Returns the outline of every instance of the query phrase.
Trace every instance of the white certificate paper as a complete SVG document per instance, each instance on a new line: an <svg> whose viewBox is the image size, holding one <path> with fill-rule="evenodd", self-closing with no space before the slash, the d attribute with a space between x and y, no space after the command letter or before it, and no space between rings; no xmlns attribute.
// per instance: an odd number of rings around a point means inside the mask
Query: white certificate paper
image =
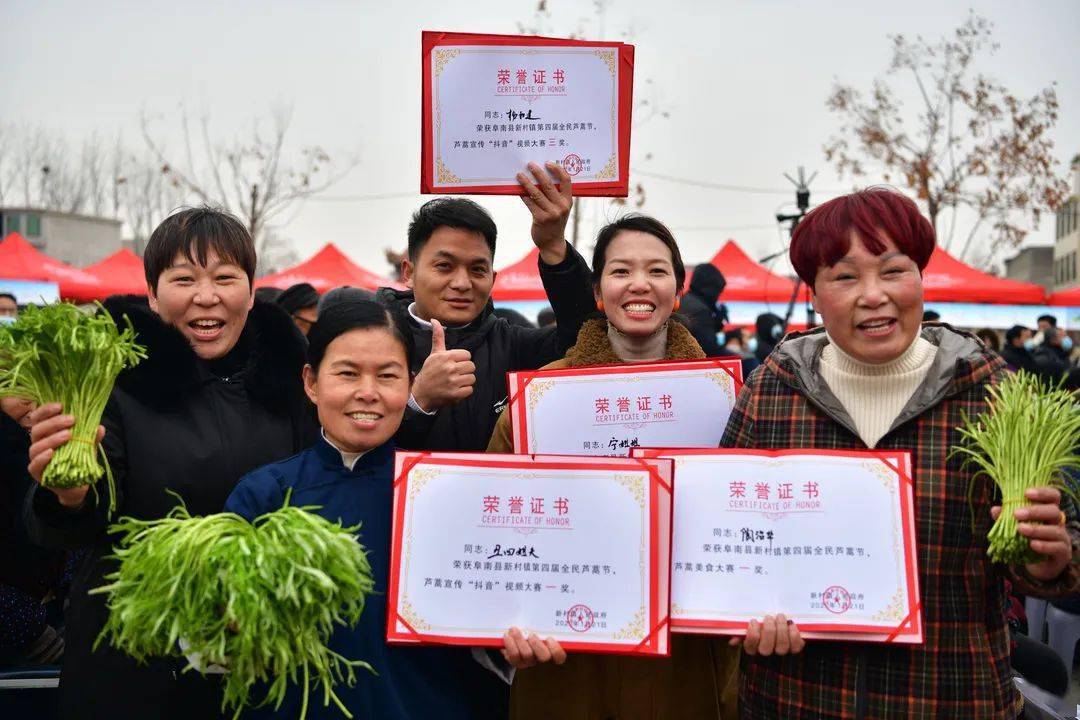
<svg viewBox="0 0 1080 720"><path fill-rule="evenodd" d="M548 453L602 456L627 455L632 447L718 447L742 383L741 364L737 358L711 358L702 360L631 364L509 373L508 380L514 451L518 453Z"/></svg>
<svg viewBox="0 0 1080 720"><path fill-rule="evenodd" d="M627 195L632 47L619 43L560 41L542 38L423 33L424 88L424 139L422 191L438 193L456 192L521 194L515 176L531 163L557 162L571 175L577 195Z"/></svg>
<svg viewBox="0 0 1080 720"><path fill-rule="evenodd" d="M671 490L671 461L630 459L398 452L396 462L391 578L389 583L387 641L393 643L440 643L501 647L503 634L512 626L558 640L569 650L652 655L668 655Z"/></svg>
<svg viewBox="0 0 1080 720"><path fill-rule="evenodd" d="M676 490L672 557L672 631L743 635L748 620L781 611L798 624L804 636L907 643L922 643L910 454L896 451L835 451L635 450L635 456L674 458Z"/></svg>

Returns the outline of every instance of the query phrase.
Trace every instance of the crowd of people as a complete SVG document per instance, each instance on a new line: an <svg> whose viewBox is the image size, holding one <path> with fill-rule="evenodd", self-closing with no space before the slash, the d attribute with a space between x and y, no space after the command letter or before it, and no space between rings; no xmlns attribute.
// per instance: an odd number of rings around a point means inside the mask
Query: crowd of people
<svg viewBox="0 0 1080 720"><path fill-rule="evenodd" d="M871 189L836 198L810 212L797 227L790 245L791 264L812 293L823 326L787 335L782 317L762 314L750 336L730 324L721 304L724 276L710 265L698 267L687 294L679 296L687 273L674 234L658 219L631 214L600 229L589 264L564 238L573 199L571 178L555 163L518 175L551 313L537 325L499 314L490 304L497 227L482 206L463 198L437 198L422 205L411 218L401 276L409 290L340 288L320 296L311 285L252 291L256 259L253 241L237 219L211 208L182 209L167 218L150 237L144 257L148 297L111 297L104 309L131 319L148 359L121 374L105 412L100 442L115 474L115 499L103 487L44 488L41 474L75 422L62 406L3 401L4 537L19 552L7 553L0 603L5 619L0 635L9 661L62 663L60 710L63 717L210 718L220 715L220 685L215 676L183 671L185 660L164 657L142 665L97 639L108 613L104 596L87 594L114 568L106 509L114 499L120 516L162 518L180 497L193 515L231 511L249 519L281 507L287 495L334 521L360 526L378 590L356 628L339 628L331 641L335 651L370 662L376 671L338 693L354 716L380 718L943 718L1018 718L1023 712L1010 661L1009 593L1068 598L1080 589L1080 520L1053 487L1029 491L1030 506L1016 512L1038 558L1020 567L992 566L986 555L986 536L997 500L995 486L950 454L962 417L982 411L989 388L1013 368L1070 376L1070 342L1051 317L1040 318L1038 331L1010 328L1000 354L972 334L924 318L921 274L935 245L934 231L912 201L890 190ZM385 644L394 449L511 452L505 373L519 370L719 356L740 356L747 378L721 442L729 448L899 449L913 451L919 576L926 641L918 646L805 640L779 608L766 608L736 640L700 635L673 635L670 658L658 659L568 653L554 639L507 627L501 651L448 647L404 647ZM293 693L282 707L250 710L244 717L296 717L298 697ZM338 717L339 710L312 703L308 717ZM63 638L56 602L66 589Z"/></svg>

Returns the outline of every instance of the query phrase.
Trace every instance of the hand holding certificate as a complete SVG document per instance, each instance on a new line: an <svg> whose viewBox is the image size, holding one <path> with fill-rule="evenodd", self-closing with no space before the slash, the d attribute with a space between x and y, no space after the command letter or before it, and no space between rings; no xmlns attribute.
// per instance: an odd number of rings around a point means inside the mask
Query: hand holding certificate
<svg viewBox="0 0 1080 720"><path fill-rule="evenodd" d="M564 649L652 655L668 655L669 556L671 461L666 459L594 458L398 452L396 463L391 579L389 584L387 638L390 643L436 642L501 648L507 628L518 627L558 641Z"/></svg>
<svg viewBox="0 0 1080 720"><path fill-rule="evenodd" d="M862 452L795 450L788 451L636 449L635 457L669 457L675 459L676 495L672 552L672 631L741 635L749 622L780 611L800 627L804 637L915 643L923 641L916 562L910 454L896 451Z"/></svg>

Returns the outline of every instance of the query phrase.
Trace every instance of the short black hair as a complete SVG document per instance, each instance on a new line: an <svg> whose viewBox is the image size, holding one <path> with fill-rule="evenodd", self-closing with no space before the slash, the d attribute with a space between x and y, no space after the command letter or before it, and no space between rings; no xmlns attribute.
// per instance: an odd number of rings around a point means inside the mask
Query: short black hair
<svg viewBox="0 0 1080 720"><path fill-rule="evenodd" d="M223 210L207 206L192 208L183 208L164 219L151 234L143 256L145 275L148 284L156 293L159 276L171 266L177 254L181 252L189 262L206 265L209 251L213 250L221 259L241 267L248 277L249 284L253 284L257 260L253 239L247 228L233 215Z"/></svg>
<svg viewBox="0 0 1080 720"><path fill-rule="evenodd" d="M412 333L407 322L399 312L393 311L377 301L359 299L345 301L332 305L319 314L318 320L313 324L308 334L307 362L317 371L330 343L339 336L352 330L371 328L383 328L392 334L401 344L405 352L407 369L412 368L415 351L415 345Z"/></svg>
<svg viewBox="0 0 1080 720"><path fill-rule="evenodd" d="M426 202L413 214L408 230L408 258L415 263L423 247L439 227L448 227L465 230L482 235L494 258L496 247L497 229L494 221L487 211L478 204L465 198L453 198L441 197Z"/></svg>
<svg viewBox="0 0 1080 720"><path fill-rule="evenodd" d="M1029 331L1029 328L1021 325L1014 325L1007 330L1005 334L1005 339L1006 343L1011 343L1015 340L1021 337L1024 331Z"/></svg>
<svg viewBox="0 0 1080 720"><path fill-rule="evenodd" d="M601 228L597 236L592 259L592 283L599 286L606 260L606 253L608 246L621 231L638 231L650 234L662 242L671 252L676 284L676 293L681 293L686 279L686 269L675 238L666 225L654 218L646 215L633 213L626 216Z"/></svg>
<svg viewBox="0 0 1080 720"><path fill-rule="evenodd" d="M1051 327L1057 327L1057 318L1053 315L1045 314L1037 317L1037 322L1041 322L1045 321L1049 323Z"/></svg>
<svg viewBox="0 0 1080 720"><path fill-rule="evenodd" d="M0 298L5 298L9 299L17 305L18 305L18 301L14 294L7 292L0 292Z"/></svg>
<svg viewBox="0 0 1080 720"><path fill-rule="evenodd" d="M933 310L925 310L923 314L922 322L934 322L939 321L941 317L939 313Z"/></svg>
<svg viewBox="0 0 1080 720"><path fill-rule="evenodd" d="M286 289L274 301L291 315L302 309L317 307L320 297L316 289L310 283L302 282L293 285Z"/></svg>
<svg viewBox="0 0 1080 720"><path fill-rule="evenodd" d="M733 339L738 340L739 344L745 345L746 341L741 328L733 328L725 331L725 343Z"/></svg>
<svg viewBox="0 0 1080 720"><path fill-rule="evenodd" d="M284 292L282 289L274 287L265 286L256 289L254 293L256 299L265 302L275 302L278 297Z"/></svg>

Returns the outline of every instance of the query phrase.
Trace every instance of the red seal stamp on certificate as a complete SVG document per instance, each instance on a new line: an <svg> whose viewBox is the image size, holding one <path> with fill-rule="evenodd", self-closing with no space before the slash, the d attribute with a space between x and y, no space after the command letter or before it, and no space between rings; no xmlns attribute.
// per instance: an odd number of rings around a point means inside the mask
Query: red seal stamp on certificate
<svg viewBox="0 0 1080 720"><path fill-rule="evenodd" d="M577 632L586 632L594 625L594 615L590 608L582 604L578 604L571 607L566 614L568 627Z"/></svg>
<svg viewBox="0 0 1080 720"><path fill-rule="evenodd" d="M567 173L572 176L578 175L583 170L583 163L580 157L576 154L571 153L565 157L562 163Z"/></svg>
<svg viewBox="0 0 1080 720"><path fill-rule="evenodd" d="M840 586L831 586L825 590L822 596L822 603L827 610L835 614L842 614L851 608L852 604L850 593L844 588Z"/></svg>

